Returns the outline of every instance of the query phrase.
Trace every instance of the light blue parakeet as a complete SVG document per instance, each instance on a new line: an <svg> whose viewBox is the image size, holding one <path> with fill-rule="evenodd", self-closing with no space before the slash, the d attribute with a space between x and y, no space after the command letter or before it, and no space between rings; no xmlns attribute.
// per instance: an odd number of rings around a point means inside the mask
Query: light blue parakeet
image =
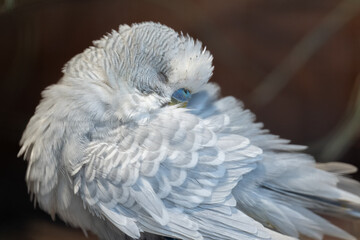
<svg viewBox="0 0 360 240"><path fill-rule="evenodd" d="M329 164L317 165L311 156L300 152L304 147L291 144L263 129L262 123L255 123L255 116L249 111L244 109L242 103L232 97L219 98L219 86L207 82L213 73L212 56L200 43L161 24L147 22L130 26L124 25L96 42L89 48L69 61L63 69L64 76L58 83L47 88L42 94L43 98L23 135L20 153L29 161L26 177L29 190L40 207L53 216L57 215L66 222L85 231L92 231L102 239L150 238L156 235L179 239L230 239L234 240L291 239L304 235L320 240L325 234L349 240L355 238L316 214L321 213L360 216L359 183L342 176L354 170L352 166L341 164Z"/></svg>

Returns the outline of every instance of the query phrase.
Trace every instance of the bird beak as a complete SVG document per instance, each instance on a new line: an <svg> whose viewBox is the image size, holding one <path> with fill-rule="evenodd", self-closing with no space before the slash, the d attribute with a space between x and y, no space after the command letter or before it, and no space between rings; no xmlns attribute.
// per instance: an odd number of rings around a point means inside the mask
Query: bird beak
<svg viewBox="0 0 360 240"><path fill-rule="evenodd" d="M172 98L170 102L169 101L169 105L174 106L172 105L177 105L177 106L182 108L186 108L187 106L188 101L182 102L177 100L173 98Z"/></svg>

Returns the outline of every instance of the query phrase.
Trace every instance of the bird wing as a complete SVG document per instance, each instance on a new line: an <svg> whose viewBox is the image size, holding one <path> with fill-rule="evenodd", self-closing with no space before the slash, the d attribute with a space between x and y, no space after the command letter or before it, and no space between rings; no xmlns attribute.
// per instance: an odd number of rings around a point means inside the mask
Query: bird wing
<svg viewBox="0 0 360 240"><path fill-rule="evenodd" d="M360 208L359 189L359 184L339 175L353 172L356 169L348 165L336 163L316 165L312 157L298 151L305 150L304 146L289 144L289 141L272 134L264 128L262 123L255 123L255 115L248 110L244 110L240 102L231 97L227 97L212 101L210 97L204 96L200 98L194 97L197 103L188 105L194 108L195 113L203 117L225 115L229 117L229 124L221 128L220 134L237 134L250 139L251 143L263 149L262 160L254 171L244 176L232 192L237 202L237 207L250 216L267 226L271 227L284 234L296 237L301 234L316 239L321 239L325 234L344 239L355 239L351 235L312 212L313 211L329 214L345 215L358 217ZM217 96L208 89L202 95ZM319 169L327 170L333 173L326 172Z"/></svg>
<svg viewBox="0 0 360 240"><path fill-rule="evenodd" d="M252 145L248 138L234 134L221 134L221 130L229 123L227 115L219 114L208 116L201 116L195 113L196 109L191 110L173 107L166 107L137 123L123 125L91 141L86 148L84 157L71 174L73 179L75 193L80 195L88 209L93 213L112 222L118 228L133 238L138 238L142 231L185 239L217 239L266 239L270 238L263 226L235 208L236 202L231 192L244 175L256 168L257 162L261 160L262 150Z"/></svg>

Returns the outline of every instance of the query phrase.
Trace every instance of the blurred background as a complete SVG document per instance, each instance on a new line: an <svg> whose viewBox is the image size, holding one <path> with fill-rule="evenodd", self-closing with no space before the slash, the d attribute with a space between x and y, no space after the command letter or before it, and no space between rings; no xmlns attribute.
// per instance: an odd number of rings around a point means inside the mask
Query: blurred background
<svg viewBox="0 0 360 240"><path fill-rule="evenodd" d="M308 151L320 161L345 161L360 167L360 0L232 0L221 1L211 0L182 0L177 1L153 0L1 0L0 5L0 72L1 132L0 145L1 149L0 186L0 239L85 239L81 231L66 227L59 219L54 223L49 216L33 206L29 199L24 179L27 163L16 157L19 148L18 143L27 123L40 99L40 93L47 86L57 82L61 75L61 67L76 54L81 52L95 40L113 29L117 29L119 24L130 24L134 22L151 21L160 22L201 40L214 55L215 71L212 80L222 86L222 95L233 95L242 100L272 132L299 144L309 145ZM360 236L359 222L354 220L346 221L333 220L355 235ZM90 234L89 239L97 239Z"/></svg>

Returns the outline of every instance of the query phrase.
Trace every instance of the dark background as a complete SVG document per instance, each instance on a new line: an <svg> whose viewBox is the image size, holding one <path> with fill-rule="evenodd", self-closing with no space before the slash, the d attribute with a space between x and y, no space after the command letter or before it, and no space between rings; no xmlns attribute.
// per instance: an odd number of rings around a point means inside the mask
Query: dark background
<svg viewBox="0 0 360 240"><path fill-rule="evenodd" d="M1 136L0 198L0 239L84 239L81 231L66 228L60 221L53 223L47 215L40 210L35 210L29 199L24 179L27 163L16 157L19 148L18 143L26 125L40 99L40 92L48 85L56 82L61 76L61 68L70 58L90 45L92 40L98 39L107 32L117 28L119 24L147 21L160 22L201 40L214 55L215 72L212 80L222 86L222 95L233 95L242 100L272 132L299 144L310 145L308 152L314 154L319 161L346 161L360 167L360 0L230 0L226 1L190 0L177 1L155 0L132 1L128 0L86 0L81 1L59 0L3 0L0 4L0 87ZM340 223L351 232L360 236L359 230L354 220Z"/></svg>

